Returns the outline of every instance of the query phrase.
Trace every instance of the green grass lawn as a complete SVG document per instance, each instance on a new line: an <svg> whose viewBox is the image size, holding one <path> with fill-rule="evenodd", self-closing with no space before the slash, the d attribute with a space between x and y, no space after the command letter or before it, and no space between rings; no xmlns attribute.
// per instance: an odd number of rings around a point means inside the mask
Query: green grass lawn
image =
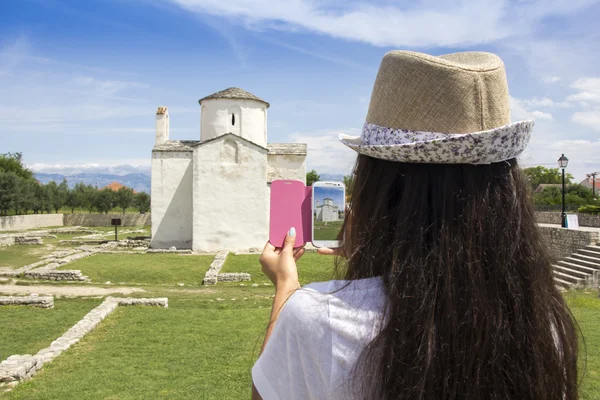
<svg viewBox="0 0 600 400"><path fill-rule="evenodd" d="M60 243L61 240L69 240L85 234L56 234L57 238L47 237L42 237L43 245L14 245L6 247L0 247L0 267L6 267L16 269L41 260L43 256L59 250L71 249L78 246L69 244Z"/></svg>
<svg viewBox="0 0 600 400"><path fill-rule="evenodd" d="M229 255L222 272L250 272L254 282L219 284L215 286L199 286L212 256L184 256L169 254L119 255L98 255L69 264L68 268L80 269L96 282L140 284L146 292L133 294L134 297L169 297L169 308L142 307L120 307L88 335L64 354L45 366L33 379L19 385L12 391L0 396L7 399L184 399L247 399L250 395L251 380L250 369L258 354L269 315L273 287L262 285L269 280L261 274L258 255ZM600 399L600 301L596 293L568 292L565 296L584 334L587 350L581 353L581 374L581 398L585 400ZM307 252L297 264L301 284L332 279L333 258ZM10 337L13 343L25 343L23 349L35 348L34 341L44 347L63 333L69 324L65 323L56 332L46 334L46 327L37 325ZM18 313L33 312L30 317L20 317L21 324L47 324L53 310L19 309ZM80 306L81 316L94 306L90 300L57 300L57 310L64 309L65 305ZM13 320L3 320L3 308L0 314L0 340L3 344L12 332ZM11 326L4 334L1 326ZM184 289L175 285L184 281ZM251 283L259 283L259 287L252 287Z"/></svg>
<svg viewBox="0 0 600 400"><path fill-rule="evenodd" d="M46 254L44 245L14 245L7 247L0 247L0 267L6 267L14 269L39 261L44 254Z"/></svg>
<svg viewBox="0 0 600 400"><path fill-rule="evenodd" d="M153 254L99 254L64 265L59 269L80 270L85 275L91 278L93 283L104 284L107 280L114 284L170 285L175 285L182 283L187 286L197 286L202 284L202 280L214 257L203 255Z"/></svg>
<svg viewBox="0 0 600 400"><path fill-rule="evenodd" d="M100 304L101 299L56 299L54 309L46 309L30 306L3 306L0 310L0 361L14 354L33 354L46 347L65 332L93 308Z"/></svg>
<svg viewBox="0 0 600 400"><path fill-rule="evenodd" d="M582 379L580 395L582 399L600 399L600 299L598 299L598 292L585 293L578 291L569 291L565 296L570 308L582 331L585 343L581 343L580 358L580 379Z"/></svg>
<svg viewBox="0 0 600 400"><path fill-rule="evenodd" d="M337 240L338 235L342 227L343 221L327 222L315 221L314 234L314 240Z"/></svg>
<svg viewBox="0 0 600 400"><path fill-rule="evenodd" d="M120 307L98 327L63 355L44 367L32 380L22 383L1 398L9 399L161 399L248 399L251 386L250 369L258 353L269 312L269 300L226 302L210 302L197 296L171 296L168 309L153 307Z"/></svg>
<svg viewBox="0 0 600 400"><path fill-rule="evenodd" d="M315 253L305 253L297 264L299 279L302 285L312 282L325 281L333 279L333 257L322 256ZM270 283L269 279L262 273L259 261L259 255L229 255L225 264L221 271L222 273L231 272L246 272L251 274L252 279L249 284L255 283L263 284L264 283ZM239 283L220 283L217 285L239 285ZM244 281L244 285L249 283Z"/></svg>

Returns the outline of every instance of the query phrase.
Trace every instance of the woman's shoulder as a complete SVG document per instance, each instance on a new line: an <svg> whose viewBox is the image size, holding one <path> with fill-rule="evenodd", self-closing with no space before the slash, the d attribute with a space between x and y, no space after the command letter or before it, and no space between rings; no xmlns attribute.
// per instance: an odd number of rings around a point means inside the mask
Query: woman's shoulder
<svg viewBox="0 0 600 400"><path fill-rule="evenodd" d="M356 291L361 291L382 290L382 281L381 277L374 277L372 278L354 280L333 280L321 282L314 282L302 287L303 290L327 294L336 294L345 289L350 289Z"/></svg>
<svg viewBox="0 0 600 400"><path fill-rule="evenodd" d="M315 282L307 285L296 291L287 301L283 311L295 318L317 322L326 322L330 315L331 309L345 308L349 309L362 308L367 308L371 309L378 308L383 304L383 285L380 277L357 280L334 280L323 282Z"/></svg>

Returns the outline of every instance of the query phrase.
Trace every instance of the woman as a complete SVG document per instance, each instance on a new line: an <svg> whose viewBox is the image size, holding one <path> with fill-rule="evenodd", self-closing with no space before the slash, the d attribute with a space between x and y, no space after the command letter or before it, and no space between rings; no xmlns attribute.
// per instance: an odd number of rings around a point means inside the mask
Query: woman
<svg viewBox="0 0 600 400"><path fill-rule="evenodd" d="M304 250L293 250L293 228L282 251L267 244L261 258L263 269L276 286L273 310L262 353L253 370L254 398L287 399L577 399L577 340L573 320L553 282L550 257L536 228L531 198L516 159L528 142L533 122L510 123L509 98L503 62L490 53L459 53L437 57L406 51L394 51L384 56L375 84L366 121L360 138L341 136L342 142L359 153L354 171L352 210L342 229L345 280L311 284L300 290L295 263Z"/></svg>

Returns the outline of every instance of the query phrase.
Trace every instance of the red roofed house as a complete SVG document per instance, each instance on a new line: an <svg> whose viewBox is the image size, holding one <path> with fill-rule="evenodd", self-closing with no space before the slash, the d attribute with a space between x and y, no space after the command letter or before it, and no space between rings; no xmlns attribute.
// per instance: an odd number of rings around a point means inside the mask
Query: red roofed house
<svg viewBox="0 0 600 400"><path fill-rule="evenodd" d="M108 185L101 189L109 189L115 192L124 187L126 187L126 186L117 182L114 182ZM135 193L136 193L134 189L133 191Z"/></svg>

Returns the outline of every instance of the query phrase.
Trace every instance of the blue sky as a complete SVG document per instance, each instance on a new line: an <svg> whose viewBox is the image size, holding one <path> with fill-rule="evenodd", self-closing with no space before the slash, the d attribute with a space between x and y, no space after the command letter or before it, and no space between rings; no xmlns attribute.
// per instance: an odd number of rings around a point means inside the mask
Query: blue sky
<svg viewBox="0 0 600 400"><path fill-rule="evenodd" d="M327 198L331 198L334 204L341 208L344 203L343 195L343 191L339 189L335 189L323 187L315 187L314 190L315 191L314 195L314 199L321 205L323 204L323 199Z"/></svg>
<svg viewBox="0 0 600 400"><path fill-rule="evenodd" d="M169 106L172 139L199 139L199 99L224 88L238 86L270 102L268 134L270 142L306 142L309 147L308 167L323 173L348 173L356 155L336 141L338 132L358 134L366 114L370 93L382 55L391 49L408 49L436 54L470 50L492 51L500 55L506 63L514 120L534 118L537 124L531 144L521 160L522 164L554 167L562 152L570 158L569 171L582 180L586 173L600 170L600 27L600 3L595 0L438 0L395 1L333 0L102 0L21 0L0 2L0 151L22 151L28 164L39 171L82 170L95 166L109 167L121 164L148 167L154 139L154 117L157 105Z"/></svg>

